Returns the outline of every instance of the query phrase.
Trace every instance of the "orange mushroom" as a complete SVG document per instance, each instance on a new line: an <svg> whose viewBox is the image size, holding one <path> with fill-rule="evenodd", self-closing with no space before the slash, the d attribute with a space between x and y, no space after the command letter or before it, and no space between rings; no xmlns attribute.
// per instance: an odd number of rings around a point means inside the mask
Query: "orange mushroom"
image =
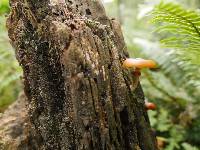
<svg viewBox="0 0 200 150"><path fill-rule="evenodd" d="M151 60L147 60L139 58L133 59L135 58L128 58L124 61L123 66L125 68L136 68L140 69L145 68L156 68L156 64L155 61Z"/></svg>
<svg viewBox="0 0 200 150"><path fill-rule="evenodd" d="M155 110L156 109L156 105L153 103L149 102L145 102L145 108L148 110Z"/></svg>
<svg viewBox="0 0 200 150"><path fill-rule="evenodd" d="M140 69L145 68L156 68L156 63L152 60L147 60L140 58L127 58L123 63L123 67L126 68L134 68L133 72L132 73L136 78L135 77L133 83L132 88L132 90L134 90L138 87L139 79L139 78L141 74Z"/></svg>

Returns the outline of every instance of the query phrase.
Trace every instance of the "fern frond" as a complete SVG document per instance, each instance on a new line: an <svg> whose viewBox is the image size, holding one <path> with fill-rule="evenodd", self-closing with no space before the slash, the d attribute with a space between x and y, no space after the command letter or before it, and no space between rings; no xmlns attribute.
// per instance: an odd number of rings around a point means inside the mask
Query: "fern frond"
<svg viewBox="0 0 200 150"><path fill-rule="evenodd" d="M152 22L158 24L159 26L156 30L156 32L161 33L165 33L165 36L162 40L161 38L161 42L165 47L169 48L173 48L178 50L181 52L178 52L183 59L184 60L188 60L193 64L195 64L200 65L200 14L197 12L192 10L188 10L184 8L177 4L171 3L167 3L161 2L159 5L155 6L155 7L152 13L153 15Z"/></svg>
<svg viewBox="0 0 200 150"><path fill-rule="evenodd" d="M193 102L199 99L200 95L200 75L199 77L200 71L200 67L197 65L191 64L190 61L183 59L180 53L180 51L173 50L161 49L160 44L155 42L150 41L141 38L134 42L141 47L143 56L141 57L146 57L157 61L160 67L159 72L153 74L152 76L160 88L164 89L170 93L173 93L173 96L178 97L183 97L181 98L186 99L189 101L193 101ZM152 93L152 88L148 91L150 91L150 96ZM158 91L154 93L158 94ZM155 97L157 97L156 94Z"/></svg>

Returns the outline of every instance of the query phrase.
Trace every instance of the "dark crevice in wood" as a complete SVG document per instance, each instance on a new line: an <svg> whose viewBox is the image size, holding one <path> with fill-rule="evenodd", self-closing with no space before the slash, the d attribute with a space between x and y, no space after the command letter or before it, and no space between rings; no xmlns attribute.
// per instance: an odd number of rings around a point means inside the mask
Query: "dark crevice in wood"
<svg viewBox="0 0 200 150"><path fill-rule="evenodd" d="M87 9L85 10L87 15L91 15L92 14L90 10L91 9Z"/></svg>

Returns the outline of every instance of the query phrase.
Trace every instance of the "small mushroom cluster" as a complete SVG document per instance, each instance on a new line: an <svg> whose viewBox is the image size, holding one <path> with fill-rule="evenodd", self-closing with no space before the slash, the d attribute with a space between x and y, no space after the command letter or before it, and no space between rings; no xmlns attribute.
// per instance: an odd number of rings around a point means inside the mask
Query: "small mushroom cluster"
<svg viewBox="0 0 200 150"><path fill-rule="evenodd" d="M148 60L140 58L127 58L123 63L123 67L126 68L134 68L134 73L133 71L134 77L135 75L138 79L138 83L139 81L139 77L141 74L140 70L144 68L156 68L157 65L156 65L155 61L152 60ZM146 101L145 102L145 108L148 110L154 110L156 109L156 105L153 103Z"/></svg>

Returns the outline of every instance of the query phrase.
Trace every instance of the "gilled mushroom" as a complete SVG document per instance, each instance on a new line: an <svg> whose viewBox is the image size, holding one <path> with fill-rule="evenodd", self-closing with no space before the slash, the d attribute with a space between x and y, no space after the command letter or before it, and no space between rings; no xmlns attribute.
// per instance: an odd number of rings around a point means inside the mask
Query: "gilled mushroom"
<svg viewBox="0 0 200 150"><path fill-rule="evenodd" d="M151 60L147 60L140 58L135 58L137 59L131 58L127 58L123 63L123 67L126 68L136 68L140 69L145 68L156 68L157 65L156 65L155 61Z"/></svg>
<svg viewBox="0 0 200 150"><path fill-rule="evenodd" d="M151 60L148 60L140 58L127 58L123 63L123 67L126 68L134 68L133 74L136 78L136 81L133 83L137 83L135 84L137 88L137 85L139 81L139 77L141 74L140 69L147 68L156 68L157 65L156 65L155 61Z"/></svg>
<svg viewBox="0 0 200 150"><path fill-rule="evenodd" d="M138 85L139 81L139 77L141 74L140 69L147 68L156 68L157 66L155 62L156 61L151 60L147 60L140 58L135 58L137 59L131 58L127 58L123 63L123 67L126 68L134 68L135 70L133 71L133 75L136 77L134 82L133 85L133 89L135 89ZM154 110L156 109L156 105L153 103L145 101L145 106L146 110Z"/></svg>
<svg viewBox="0 0 200 150"><path fill-rule="evenodd" d="M156 110L156 105L154 103L150 102L145 102L145 106L146 110Z"/></svg>

